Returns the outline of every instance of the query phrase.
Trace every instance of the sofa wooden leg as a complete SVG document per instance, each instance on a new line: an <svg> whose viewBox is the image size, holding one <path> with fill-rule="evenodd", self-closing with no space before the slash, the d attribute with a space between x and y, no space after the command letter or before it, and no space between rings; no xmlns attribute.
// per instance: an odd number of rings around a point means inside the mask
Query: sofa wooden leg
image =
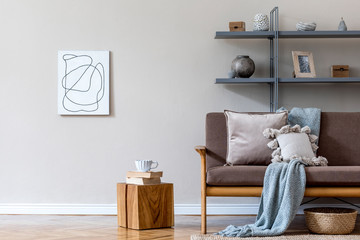
<svg viewBox="0 0 360 240"><path fill-rule="evenodd" d="M195 149L200 155L201 157L201 232L202 234L206 234L207 230L206 211L206 197L207 193L206 176L206 148L203 146L196 146Z"/></svg>
<svg viewBox="0 0 360 240"><path fill-rule="evenodd" d="M202 193L201 200L201 232L202 234L206 234L207 232L207 224L206 207L206 195Z"/></svg>

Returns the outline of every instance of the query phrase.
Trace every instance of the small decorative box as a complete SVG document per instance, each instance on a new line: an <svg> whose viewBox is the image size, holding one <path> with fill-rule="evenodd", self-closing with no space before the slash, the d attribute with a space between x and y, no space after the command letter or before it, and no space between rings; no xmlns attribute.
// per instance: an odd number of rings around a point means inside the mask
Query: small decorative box
<svg viewBox="0 0 360 240"><path fill-rule="evenodd" d="M349 65L334 65L332 66L331 67L331 77L349 77Z"/></svg>
<svg viewBox="0 0 360 240"><path fill-rule="evenodd" d="M245 31L245 22L241 21L239 22L229 22L229 26L230 32L239 31Z"/></svg>

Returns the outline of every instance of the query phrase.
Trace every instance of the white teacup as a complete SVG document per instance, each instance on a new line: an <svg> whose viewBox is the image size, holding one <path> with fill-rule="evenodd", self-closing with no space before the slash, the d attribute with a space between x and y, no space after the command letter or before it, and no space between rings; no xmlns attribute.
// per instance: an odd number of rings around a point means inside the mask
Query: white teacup
<svg viewBox="0 0 360 240"><path fill-rule="evenodd" d="M157 161L147 160L136 160L135 163L137 170L137 171L142 172L146 172L152 170L150 169L154 169L157 168L159 164L158 163ZM156 166L154 167L152 167L152 164L156 164Z"/></svg>

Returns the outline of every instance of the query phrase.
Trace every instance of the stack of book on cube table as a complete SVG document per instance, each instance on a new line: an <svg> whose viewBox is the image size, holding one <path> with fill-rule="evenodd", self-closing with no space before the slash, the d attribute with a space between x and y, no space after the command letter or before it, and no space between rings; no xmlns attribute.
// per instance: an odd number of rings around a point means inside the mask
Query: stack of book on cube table
<svg viewBox="0 0 360 240"><path fill-rule="evenodd" d="M129 171L128 173L127 171L126 182L128 184L146 185L155 184L159 184L161 183L161 179L160 178L162 177L163 173L162 171L154 172L143 172Z"/></svg>

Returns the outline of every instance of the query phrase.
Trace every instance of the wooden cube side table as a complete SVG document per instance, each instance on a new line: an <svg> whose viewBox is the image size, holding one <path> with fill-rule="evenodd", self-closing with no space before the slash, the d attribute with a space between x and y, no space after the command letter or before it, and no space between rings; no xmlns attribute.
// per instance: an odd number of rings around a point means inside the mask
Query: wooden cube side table
<svg viewBox="0 0 360 240"><path fill-rule="evenodd" d="M142 229L161 228L174 226L174 211L173 188L173 184L168 183L164 183L152 185L138 185L122 183L117 183L117 199L118 221L118 226L134 229Z"/></svg>

